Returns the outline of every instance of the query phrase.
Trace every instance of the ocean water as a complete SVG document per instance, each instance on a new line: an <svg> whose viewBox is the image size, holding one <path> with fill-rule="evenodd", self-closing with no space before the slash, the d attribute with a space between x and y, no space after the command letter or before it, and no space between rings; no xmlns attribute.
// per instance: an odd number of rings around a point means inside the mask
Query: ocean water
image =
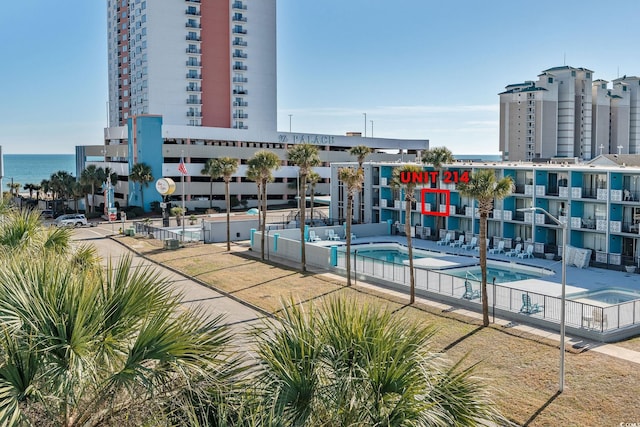
<svg viewBox="0 0 640 427"><path fill-rule="evenodd" d="M50 155L38 154L3 154L3 187L2 191L7 191L7 185L11 183L13 177L13 183L28 184L40 184L42 180L50 179L51 175L59 171L66 171L75 177L75 155L71 154L54 154Z"/></svg>

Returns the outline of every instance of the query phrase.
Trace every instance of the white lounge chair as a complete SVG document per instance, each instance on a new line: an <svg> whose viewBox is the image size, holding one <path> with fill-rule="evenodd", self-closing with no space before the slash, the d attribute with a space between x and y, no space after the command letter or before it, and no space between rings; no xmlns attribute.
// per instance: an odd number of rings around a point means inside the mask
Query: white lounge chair
<svg viewBox="0 0 640 427"><path fill-rule="evenodd" d="M533 258L533 254L534 246L529 244L525 252L523 252L517 255L517 257L522 259L527 258Z"/></svg>
<svg viewBox="0 0 640 427"><path fill-rule="evenodd" d="M516 248L512 249L504 254L508 257L518 256L522 251L522 244L518 243L515 247Z"/></svg>
<svg viewBox="0 0 640 427"><path fill-rule="evenodd" d="M500 241L498 244L498 246L491 249L489 251L490 254L497 254L504 253L504 247L505 243L504 241Z"/></svg>
<svg viewBox="0 0 640 427"><path fill-rule="evenodd" d="M450 246L454 248L457 247L461 247L464 243L465 237L464 235L460 235L458 240L454 241L455 242L450 243Z"/></svg>
<svg viewBox="0 0 640 427"><path fill-rule="evenodd" d="M476 248L477 246L477 237L473 237L470 242L471 243L465 244L464 243L461 247L465 250L472 250Z"/></svg>
<svg viewBox="0 0 640 427"><path fill-rule="evenodd" d="M323 240L318 236L316 235L315 231L311 230L309 232L309 242L317 242Z"/></svg>
<svg viewBox="0 0 640 427"><path fill-rule="evenodd" d="M447 233L443 239L437 242L438 247L439 246L444 245L444 246L448 245L451 241L451 233Z"/></svg>
<svg viewBox="0 0 640 427"><path fill-rule="evenodd" d="M340 236L336 234L334 230L333 229L329 229L327 232L327 239L335 241L340 240Z"/></svg>

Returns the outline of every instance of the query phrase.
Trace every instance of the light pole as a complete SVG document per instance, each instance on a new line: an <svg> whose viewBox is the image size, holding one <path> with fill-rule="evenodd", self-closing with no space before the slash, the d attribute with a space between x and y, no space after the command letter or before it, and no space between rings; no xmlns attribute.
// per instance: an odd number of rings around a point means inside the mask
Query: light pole
<svg viewBox="0 0 640 427"><path fill-rule="evenodd" d="M367 113L363 113L364 117L364 136L366 139L367 133Z"/></svg>
<svg viewBox="0 0 640 427"><path fill-rule="evenodd" d="M561 288L561 299L560 322L560 362L559 385L558 392L562 393L564 389L565 354L565 310L566 288L567 241L568 233L568 223L560 221L560 220L541 207L532 207L519 209L517 211L526 212L531 212L540 211L550 218L553 222L562 227L563 231L562 240L562 265Z"/></svg>
<svg viewBox="0 0 640 427"><path fill-rule="evenodd" d="M294 114L289 114L289 133L291 133L292 129L292 115Z"/></svg>
<svg viewBox="0 0 640 427"><path fill-rule="evenodd" d="M373 126L374 121L372 120L370 120L371 126L371 138L373 138L374 137Z"/></svg>

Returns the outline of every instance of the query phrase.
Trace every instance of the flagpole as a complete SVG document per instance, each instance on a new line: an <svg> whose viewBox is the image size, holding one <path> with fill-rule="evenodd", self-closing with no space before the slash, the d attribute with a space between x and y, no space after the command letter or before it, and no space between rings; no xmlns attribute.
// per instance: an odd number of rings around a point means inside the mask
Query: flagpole
<svg viewBox="0 0 640 427"><path fill-rule="evenodd" d="M186 211L185 202L185 174L181 172L182 184L182 241L184 244L185 226L185 215ZM184 160L183 150L182 152L182 156L181 161L185 161Z"/></svg>

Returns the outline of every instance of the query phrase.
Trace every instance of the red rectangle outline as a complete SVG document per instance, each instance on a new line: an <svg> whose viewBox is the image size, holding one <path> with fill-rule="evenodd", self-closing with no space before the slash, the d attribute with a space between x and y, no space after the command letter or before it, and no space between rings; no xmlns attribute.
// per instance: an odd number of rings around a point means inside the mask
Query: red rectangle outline
<svg viewBox="0 0 640 427"><path fill-rule="evenodd" d="M447 217L450 215L450 190L438 189L429 188L425 188L421 190L421 213L424 215ZM429 211L425 210L425 193L431 193L444 194L446 199L446 212L433 211Z"/></svg>

